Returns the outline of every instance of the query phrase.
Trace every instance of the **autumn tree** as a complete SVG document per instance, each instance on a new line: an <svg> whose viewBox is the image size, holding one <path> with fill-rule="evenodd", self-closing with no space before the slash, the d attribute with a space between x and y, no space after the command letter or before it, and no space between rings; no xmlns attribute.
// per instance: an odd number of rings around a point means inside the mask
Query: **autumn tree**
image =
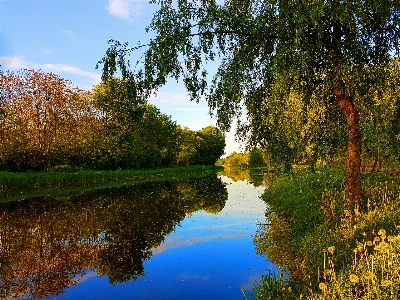
<svg viewBox="0 0 400 300"><path fill-rule="evenodd" d="M1 136L1 164L13 170L40 169L50 168L62 164L70 163L69 159L82 149L81 145L87 145L89 140L95 136L89 132L79 134L85 127L93 132L96 112L91 102L91 94L78 88L73 87L71 82L60 77L55 74L32 70L23 70L17 73L0 71L0 86ZM90 126L86 126L86 121L90 121Z"/></svg>
<svg viewBox="0 0 400 300"><path fill-rule="evenodd" d="M335 103L341 110L347 134L346 198L349 202L359 203L361 196L360 160L361 150L361 133L358 107L355 102L355 95L368 93L365 89L354 83L352 74L365 74L364 70L373 66L380 70L364 79L370 86L385 77L385 67L393 56L399 54L400 20L400 3L396 0L368 1L347 1L331 0L295 1L289 0L279 1L229 0L222 3L214 0L191 1L187 0L169 1L151 0L160 6L147 30L154 31L155 37L146 44L133 48L113 40L102 61L104 78L110 77L120 65L123 76L133 77L147 87L147 91L157 88L165 83L169 77L177 78L181 76L192 99L198 100L205 96L211 110L216 110L219 124L223 130L228 129L235 117L240 117L243 105L247 110L250 121L254 123L265 113L256 112L256 108L266 101L278 101L287 97L293 90L306 99L316 90L320 90L319 98L322 103ZM143 70L127 71L127 54L146 45ZM220 65L209 85L206 63L220 58Z"/></svg>

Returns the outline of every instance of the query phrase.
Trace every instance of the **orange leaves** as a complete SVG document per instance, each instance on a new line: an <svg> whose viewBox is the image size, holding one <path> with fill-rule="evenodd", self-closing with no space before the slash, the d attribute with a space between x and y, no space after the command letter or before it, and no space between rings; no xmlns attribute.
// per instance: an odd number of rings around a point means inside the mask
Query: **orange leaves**
<svg viewBox="0 0 400 300"><path fill-rule="evenodd" d="M77 144L74 139L79 136L83 136L87 134L78 134L79 129L91 126L79 126L82 117L90 117L88 119L95 117L96 112L92 104L91 93L72 86L71 82L60 77L53 73L45 73L41 71L25 69L17 73L11 72L0 72L0 108L4 115L4 119L0 122L1 151L0 164L6 165L13 161L20 165L17 169L45 168L52 167L64 154L60 153L61 149L68 149Z"/></svg>

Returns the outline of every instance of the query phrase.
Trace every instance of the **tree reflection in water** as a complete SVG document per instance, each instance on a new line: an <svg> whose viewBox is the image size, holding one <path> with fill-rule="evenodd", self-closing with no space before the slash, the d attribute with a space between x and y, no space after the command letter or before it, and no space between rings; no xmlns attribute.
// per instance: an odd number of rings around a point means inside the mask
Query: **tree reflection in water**
<svg viewBox="0 0 400 300"><path fill-rule="evenodd" d="M144 274L143 262L151 257L151 248L156 247L164 241L164 237L172 232L177 224L188 215L201 209L214 214L222 210L228 198L227 190L221 180L215 176L178 182L149 183L114 189L98 190L78 196L36 198L18 202L0 204L0 297L9 297L16 298L24 296L43 298L62 293L65 288L78 282L88 271L96 269L99 274L108 276L111 283L133 280Z"/></svg>
<svg viewBox="0 0 400 300"><path fill-rule="evenodd" d="M224 175L230 178L236 182L243 180L253 184L255 187L262 186L268 187L268 184L273 175L273 173L266 168L261 167L257 168L233 167L229 167L225 166L223 172L221 172L221 175Z"/></svg>

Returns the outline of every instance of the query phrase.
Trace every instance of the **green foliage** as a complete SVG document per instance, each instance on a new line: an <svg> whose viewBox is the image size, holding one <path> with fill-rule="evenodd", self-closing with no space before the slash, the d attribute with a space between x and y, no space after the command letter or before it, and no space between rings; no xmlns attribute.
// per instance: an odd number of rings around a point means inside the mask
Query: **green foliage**
<svg viewBox="0 0 400 300"><path fill-rule="evenodd" d="M143 105L147 103L142 99L136 96L136 84L130 79L123 79L114 77L101 84L94 85L92 90L95 101L95 105L101 109L104 115L102 117L106 119L117 119L121 124L119 125L129 124L140 120L143 113Z"/></svg>
<svg viewBox="0 0 400 300"><path fill-rule="evenodd" d="M250 168L259 166L264 166L265 164L264 158L263 154L261 150L257 148L255 148L250 151L248 160L248 164Z"/></svg>
<svg viewBox="0 0 400 300"><path fill-rule="evenodd" d="M269 300L276 299L285 299L282 295L282 289L285 290L285 284L283 280L283 278L280 278L274 274L270 273L266 275L263 275L261 279L256 285L253 291L254 291L254 298L257 299L261 299Z"/></svg>
<svg viewBox="0 0 400 300"><path fill-rule="evenodd" d="M228 168L248 168L265 167L269 167L270 158L265 151L258 148L253 148L250 152L242 153L238 153L234 152L225 158L220 162L223 165Z"/></svg>
<svg viewBox="0 0 400 300"><path fill-rule="evenodd" d="M271 149L275 155L282 153L282 159L297 157L301 152L325 153L343 142L343 119L332 95L333 67L339 65L341 77L349 79L349 88L354 96L359 95L360 99L369 94L369 87L380 82L389 82L381 72L369 71L373 66L385 66L398 46L399 3L390 0L364 3L332 1L324 2L319 0L305 3L296 1L277 2L273 1L228 1L222 4L214 1L189 2L182 0L175 5L170 1L152 1L160 6L147 30L155 32L155 37L149 41L144 57L144 65L142 70L127 72L126 57L131 50L139 50L111 39L107 53L99 63L103 65L103 78L110 78L118 66L128 76L132 76L152 90L165 83L169 75L176 78L181 76L192 98L198 100L205 94L211 110L216 109L219 124L224 130L229 127L235 116L241 116L241 104L246 106L249 123L240 129L241 133L255 143L266 142L277 149ZM218 55L222 60L210 86L208 81L207 62L215 60ZM340 27L341 41L336 42L332 37L333 25ZM299 139L310 146L298 147ZM297 132L299 127L305 127L302 135ZM286 130L292 133L285 139ZM325 134L332 131L339 134Z"/></svg>
<svg viewBox="0 0 400 300"><path fill-rule="evenodd" d="M343 171L335 169L317 169L316 171L305 169L294 169L291 173L285 176L278 177L264 193L262 197L266 202L274 207L279 211L286 211L295 222L292 228L294 235L298 234L302 236L305 232L313 231L315 226L321 223L323 219L322 213L319 209L319 204L317 200L321 198L323 194L329 191L336 191L341 190L344 186L344 175Z"/></svg>
<svg viewBox="0 0 400 300"><path fill-rule="evenodd" d="M174 165L172 164L187 165L213 165L223 153L225 146L225 139L220 130L213 126L206 127L195 133L189 129L178 126L167 116L161 113L155 106L144 103L136 94L132 95L135 85L131 83L132 79L120 79L112 78L99 85L94 87L94 95L100 108L105 108L105 118L110 143L106 150L112 149L112 156L103 155L103 164L108 164L113 168L119 167L124 168L141 168Z"/></svg>
<svg viewBox="0 0 400 300"><path fill-rule="evenodd" d="M228 157L224 158L223 163L224 167L231 167L244 168L248 167L248 158L246 154L233 152Z"/></svg>
<svg viewBox="0 0 400 300"><path fill-rule="evenodd" d="M191 157L190 163L193 164L204 165L208 165L215 164L216 160L219 159L224 152L225 146L225 138L222 133L219 129L213 126L207 126L209 127L202 128L196 135L197 144L195 148L195 155Z"/></svg>
<svg viewBox="0 0 400 300"><path fill-rule="evenodd" d="M70 87L71 83L55 75L32 70L25 70L17 74L10 72L0 72L0 170L11 171L31 171L51 170L61 166L68 166L72 168L114 170L119 168L130 169L193 164L214 164L223 152L225 145L225 138L218 129L212 126L207 127L198 132L194 132L188 129L182 131L170 117L162 113L154 106L149 104L136 93L138 86L132 78L113 78L93 87L93 93Z"/></svg>
<svg viewBox="0 0 400 300"><path fill-rule="evenodd" d="M325 169L316 169L315 173L309 170L295 170L294 174L275 178L262 197L269 205L268 217L269 225L261 228L254 239L257 251L262 254L267 255L270 260L289 272L289 281L284 283L284 287L291 286L297 300L301 294L304 299L396 299L398 288L397 275L392 275L398 259L398 248L397 226L400 222L399 199L399 180L382 174L363 174L364 189L362 202L359 207L349 206L343 195L344 175L342 171ZM290 295L280 292L281 299L292 299ZM258 287L264 294L276 291L263 291L261 282ZM358 276L358 282L353 282L354 276L350 278L352 274ZM375 239L379 232L379 240Z"/></svg>
<svg viewBox="0 0 400 300"><path fill-rule="evenodd" d="M400 60L397 59L390 62L385 69L377 68L371 69L361 77L366 81L360 83L361 79L358 79L360 85L365 85L365 90L370 91L361 98L357 98L360 109L360 120L362 127L364 155L363 160L378 163L377 160L386 160L387 164L395 160L399 160L399 132L398 124L399 122L398 115L400 104ZM370 73L379 73L387 79L380 82L374 85L370 85L369 77L374 75Z"/></svg>
<svg viewBox="0 0 400 300"><path fill-rule="evenodd" d="M156 90L171 77L177 79L181 76L188 92L193 100L207 99L210 111L216 113L218 125L223 131L228 130L236 118L238 125L238 134L252 146L261 146L268 149L273 159L288 169L294 160L307 160L314 166L316 159L331 158L337 147L342 146L347 138L348 147L346 197L350 202L359 202L361 198L360 160L362 143L359 117L360 103L370 96L371 86L382 88L389 82L387 71L392 60L399 56L400 20L400 5L398 0L368 1L293 1L214 1L163 1L151 0L160 6L146 30L154 32L154 38L149 41L139 69L127 71L130 64L126 56L142 47L129 48L128 44L111 40L109 49L97 65L103 64L103 79L111 78L118 66L124 77L133 78L145 87L145 91ZM210 83L207 63L217 59L221 62ZM240 118L245 110L247 122ZM342 132L346 126L347 137Z"/></svg>

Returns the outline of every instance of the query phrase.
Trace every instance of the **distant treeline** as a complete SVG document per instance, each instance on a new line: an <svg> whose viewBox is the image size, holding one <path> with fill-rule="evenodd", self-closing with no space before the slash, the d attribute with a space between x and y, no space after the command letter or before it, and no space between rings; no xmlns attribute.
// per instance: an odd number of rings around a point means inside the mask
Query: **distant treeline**
<svg viewBox="0 0 400 300"><path fill-rule="evenodd" d="M126 169L178 165L212 165L224 153L225 139L220 130L212 126L205 127L198 132L178 125L153 105L147 104L145 100L137 98L130 90L132 83L115 78L107 82L94 86L91 92L74 87L70 81L61 78L55 74L32 70L24 70L17 73L0 71L0 170L18 171L55 169L60 168L115 169L119 168Z"/></svg>
<svg viewBox="0 0 400 300"><path fill-rule="evenodd" d="M234 152L228 156L224 158L217 161L217 165L224 166L226 170L226 168L243 168L266 167L270 167L269 158L267 152L262 150L258 148L253 148L252 150L245 153L238 153Z"/></svg>

